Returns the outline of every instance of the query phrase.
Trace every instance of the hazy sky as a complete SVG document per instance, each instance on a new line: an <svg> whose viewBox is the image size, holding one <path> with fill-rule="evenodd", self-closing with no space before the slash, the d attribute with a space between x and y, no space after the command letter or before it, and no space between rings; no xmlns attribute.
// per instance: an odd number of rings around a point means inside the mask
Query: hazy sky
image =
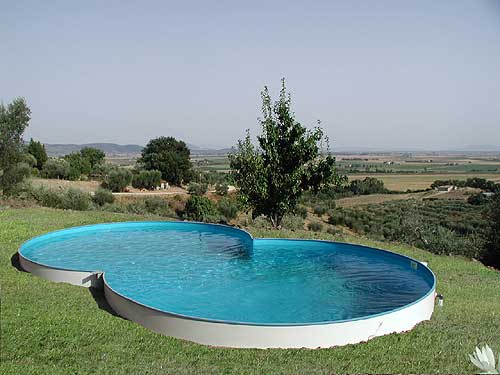
<svg viewBox="0 0 500 375"><path fill-rule="evenodd" d="M7 102L18 96L24 96L32 110L32 121L27 135L48 143L72 143L105 142L145 144L150 138L162 135L173 136L197 145L231 146L249 127L254 135L259 128L260 91L266 83L274 94L279 90L280 77L285 77L293 98L297 120L312 127L319 118L335 147L439 148L483 144L500 144L500 0L400 1L220 1L12 1L0 0L0 101Z"/></svg>

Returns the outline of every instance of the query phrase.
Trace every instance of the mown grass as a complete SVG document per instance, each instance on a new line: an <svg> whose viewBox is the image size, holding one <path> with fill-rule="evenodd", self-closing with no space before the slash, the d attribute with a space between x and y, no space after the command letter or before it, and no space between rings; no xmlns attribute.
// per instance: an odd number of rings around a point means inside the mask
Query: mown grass
<svg viewBox="0 0 500 375"><path fill-rule="evenodd" d="M477 263L457 257L438 256L413 248L396 244L380 243L350 236L346 240L384 248L406 254L429 263L438 278L438 292L445 295L444 307L436 309L431 321L420 324L411 332L380 337L365 343L337 348L314 350L266 350L226 349L203 346L156 334L135 323L122 319L99 307L103 302L101 294L91 293L85 288L50 282L18 270L11 263L20 243L36 235L60 228L93 223L132 220L142 220L140 216L114 214L103 212L78 212L41 208L0 209L1 348L1 374L58 374L81 373L156 374L166 373L177 374L319 374L342 373L473 373L474 369L466 357L476 345L486 343L500 352L500 274ZM253 235L269 237L333 238L325 233L254 230Z"/></svg>

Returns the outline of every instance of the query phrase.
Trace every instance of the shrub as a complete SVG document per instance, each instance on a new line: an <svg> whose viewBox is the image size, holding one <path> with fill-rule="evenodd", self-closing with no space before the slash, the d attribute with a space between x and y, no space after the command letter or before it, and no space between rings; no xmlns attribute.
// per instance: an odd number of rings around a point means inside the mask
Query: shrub
<svg viewBox="0 0 500 375"><path fill-rule="evenodd" d="M141 188L152 190L159 186L161 182L161 172L157 170L141 170L138 174L134 175L132 181L132 185L134 188L143 189Z"/></svg>
<svg viewBox="0 0 500 375"><path fill-rule="evenodd" d="M62 207L60 208L69 209L82 211L90 209L91 204L91 195L80 190L72 188L68 188L70 189L65 190L62 196Z"/></svg>
<svg viewBox="0 0 500 375"><path fill-rule="evenodd" d="M104 206L105 204L109 204L113 203L115 199L111 191L106 189L100 188L98 188L95 192L92 198L92 199L96 205L100 206Z"/></svg>
<svg viewBox="0 0 500 375"><path fill-rule="evenodd" d="M308 212L307 207L306 207L302 205L297 205L295 209L295 214L299 216L304 219L307 217Z"/></svg>
<svg viewBox="0 0 500 375"><path fill-rule="evenodd" d="M122 192L130 183L132 178L131 173L127 170L123 168L116 168L118 169L111 170L104 180L101 184L103 188L108 189L114 192Z"/></svg>
<svg viewBox="0 0 500 375"><path fill-rule="evenodd" d="M229 186L225 183L217 183L215 186L215 190L216 194L221 195L219 196L224 196L228 194Z"/></svg>
<svg viewBox="0 0 500 375"><path fill-rule="evenodd" d="M159 197L150 197L145 199L144 203L147 211L149 213L161 216L168 216L166 217L174 216L173 212L167 201Z"/></svg>
<svg viewBox="0 0 500 375"><path fill-rule="evenodd" d="M31 187L29 190L29 196L33 199L39 204L46 207L58 208L62 208L62 194L53 190L49 189L42 185L38 187Z"/></svg>
<svg viewBox="0 0 500 375"><path fill-rule="evenodd" d="M228 220L234 219L237 217L238 213L238 204L234 201L230 199L226 198L224 198L219 201L217 205L218 212Z"/></svg>
<svg viewBox="0 0 500 375"><path fill-rule="evenodd" d="M197 195L193 195L187 200L184 210L184 217L189 220L200 221L215 221L216 211L215 207L211 200L206 197Z"/></svg>
<svg viewBox="0 0 500 375"><path fill-rule="evenodd" d="M327 207L326 207L322 205L317 205L313 207L313 211L316 215L320 216L324 215L327 211Z"/></svg>
<svg viewBox="0 0 500 375"><path fill-rule="evenodd" d="M69 178L70 172L70 166L69 162L63 159L49 159L44 165L42 171L42 175L48 178L59 179L65 179Z"/></svg>
<svg viewBox="0 0 500 375"><path fill-rule="evenodd" d="M335 236L342 234L342 231L334 227L330 227L327 229L327 233Z"/></svg>
<svg viewBox="0 0 500 375"><path fill-rule="evenodd" d="M42 206L63 209L81 210L79 211L88 210L91 206L92 200L90 194L84 192L77 189L71 188L64 190L57 191L55 190L49 189L43 186L31 187L29 193L31 198L32 198Z"/></svg>
<svg viewBox="0 0 500 375"><path fill-rule="evenodd" d="M288 214L283 217L282 224L282 228L292 230L300 230L304 228L304 221L302 217L296 215L292 215Z"/></svg>
<svg viewBox="0 0 500 375"><path fill-rule="evenodd" d="M474 194L468 197L467 201L469 204L476 205L481 205L487 203L488 199L485 195L481 193L476 193L478 194Z"/></svg>
<svg viewBox="0 0 500 375"><path fill-rule="evenodd" d="M320 222L312 222L308 224L308 229L314 232L318 232L322 231L323 227L323 224Z"/></svg>
<svg viewBox="0 0 500 375"><path fill-rule="evenodd" d="M205 183L199 183L191 182L188 186L188 193L192 195L202 196L203 195L207 192L208 188L208 185Z"/></svg>

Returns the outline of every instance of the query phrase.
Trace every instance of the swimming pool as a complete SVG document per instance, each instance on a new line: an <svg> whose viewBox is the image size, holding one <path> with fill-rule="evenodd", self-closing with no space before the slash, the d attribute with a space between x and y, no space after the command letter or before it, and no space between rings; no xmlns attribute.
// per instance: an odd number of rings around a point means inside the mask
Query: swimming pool
<svg viewBox="0 0 500 375"><path fill-rule="evenodd" d="M50 280L89 286L102 282L107 300L119 314L158 332L210 345L238 347L324 347L364 341L379 335L411 329L416 323L430 318L434 307L435 277L425 265L410 258L382 250L351 244L312 240L270 239L254 239L245 231L228 226L185 222L128 222L77 227L49 233L32 239L23 244L19 250L21 265L28 271Z"/></svg>

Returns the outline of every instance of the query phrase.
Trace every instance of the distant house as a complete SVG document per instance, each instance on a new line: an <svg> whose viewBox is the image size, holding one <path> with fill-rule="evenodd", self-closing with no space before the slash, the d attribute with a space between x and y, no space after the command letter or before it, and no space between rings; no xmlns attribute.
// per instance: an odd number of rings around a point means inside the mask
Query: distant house
<svg viewBox="0 0 500 375"><path fill-rule="evenodd" d="M169 189L169 185L167 181L163 180L161 180L160 183L160 185L156 187L156 190L165 190Z"/></svg>
<svg viewBox="0 0 500 375"><path fill-rule="evenodd" d="M437 187L437 189L438 191L447 192L453 191L458 189L457 186L453 185L444 185Z"/></svg>

